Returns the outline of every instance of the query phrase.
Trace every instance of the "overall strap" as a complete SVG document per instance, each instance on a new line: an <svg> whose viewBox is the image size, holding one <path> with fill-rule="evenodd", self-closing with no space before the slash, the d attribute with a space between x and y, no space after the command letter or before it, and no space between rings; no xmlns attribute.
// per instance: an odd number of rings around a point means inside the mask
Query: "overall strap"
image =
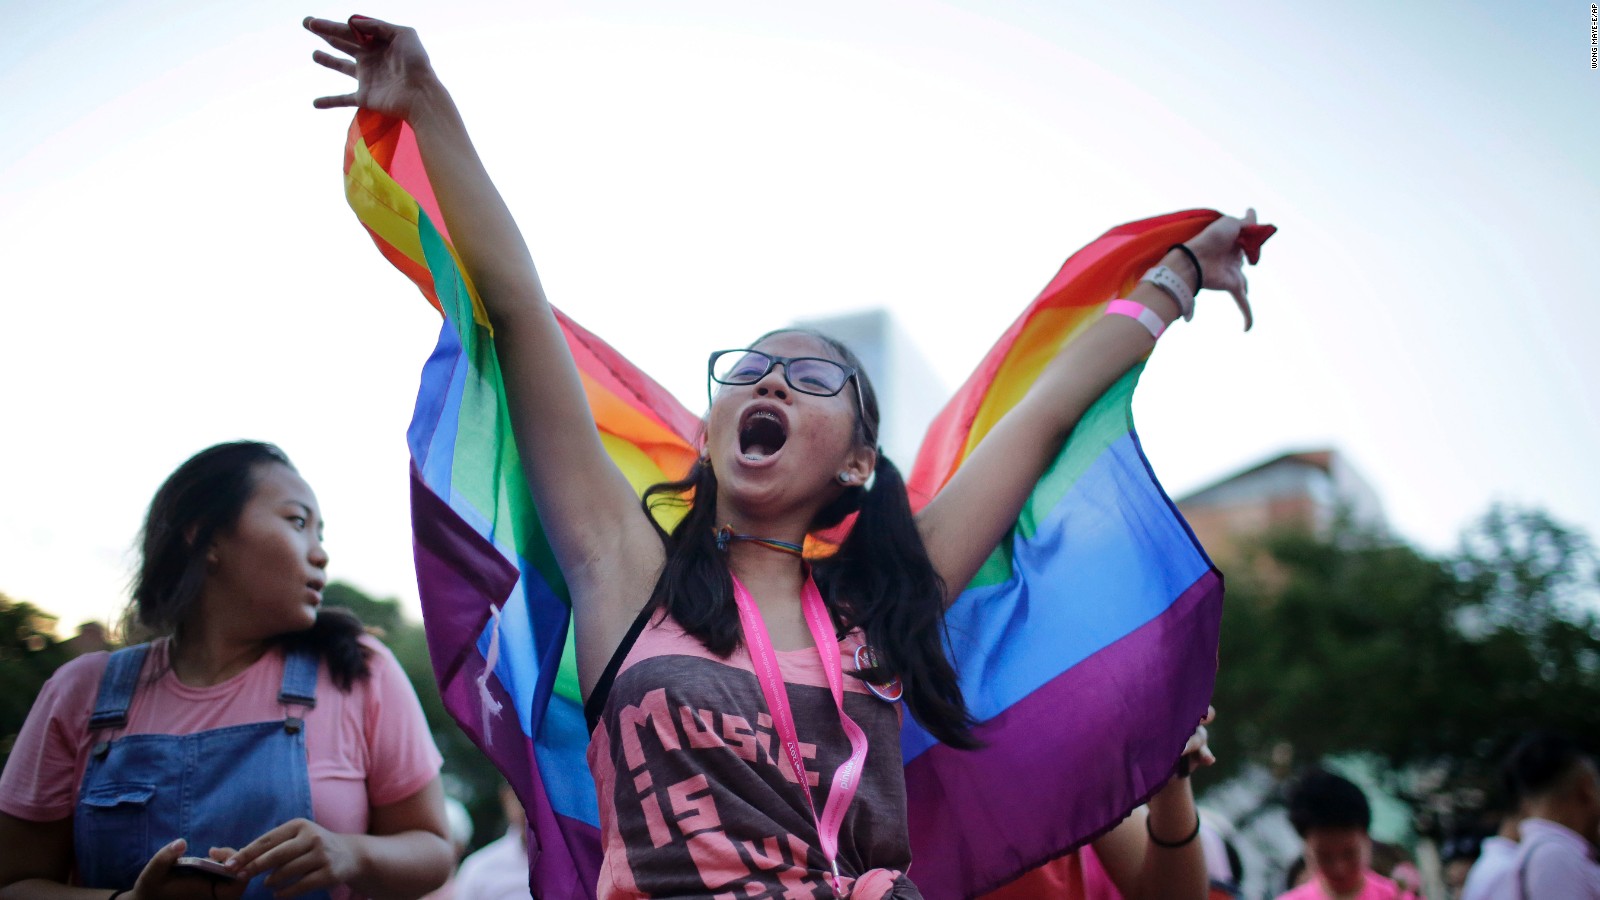
<svg viewBox="0 0 1600 900"><path fill-rule="evenodd" d="M311 708L315 708L317 679L320 660L319 656L313 649L297 648L286 652L282 682L279 695L279 702L286 705L296 705Z"/></svg>
<svg viewBox="0 0 1600 900"><path fill-rule="evenodd" d="M119 728L125 725L139 676L149 648L149 644L140 644L113 652L100 681L95 706L89 722L90 732L107 728Z"/></svg>

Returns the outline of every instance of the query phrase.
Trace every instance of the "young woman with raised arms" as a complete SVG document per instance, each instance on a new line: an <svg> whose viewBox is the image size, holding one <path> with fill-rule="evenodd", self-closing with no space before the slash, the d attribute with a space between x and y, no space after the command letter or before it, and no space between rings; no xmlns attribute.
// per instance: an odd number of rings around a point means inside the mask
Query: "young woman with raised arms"
<svg viewBox="0 0 1600 900"><path fill-rule="evenodd" d="M600 797L604 858L598 892L601 897L821 896L912 897L896 707L879 698L903 694L906 708L940 741L970 747L970 718L940 638L943 611L1011 527L1027 495L1088 404L1151 350L1153 332L1181 316L1180 298L1201 287L1229 291L1247 312L1238 233L1255 218L1221 218L1163 260L1168 287L1140 284L1125 315L1107 315L1059 357L932 502L913 517L899 472L877 447L878 404L870 381L849 349L821 335L792 329L768 333L749 347L713 354L702 457L682 483L654 488L648 502L685 502L688 512L670 535L661 533L602 447L571 357L517 226L480 161L458 112L413 30L357 16L346 23L308 18L305 26L345 56L316 52L316 62L357 79L355 92L316 100L322 109L360 106L410 123L456 249L492 320L527 481L573 600L579 677L595 724L589 756ZM1205 884L1197 845L1129 856L1131 879ZM1181 838L1196 821L1185 783L1162 792L1150 806L1151 831ZM835 556L809 564L798 555L805 536L854 512L860 516ZM1195 756L1208 756L1197 734Z"/></svg>

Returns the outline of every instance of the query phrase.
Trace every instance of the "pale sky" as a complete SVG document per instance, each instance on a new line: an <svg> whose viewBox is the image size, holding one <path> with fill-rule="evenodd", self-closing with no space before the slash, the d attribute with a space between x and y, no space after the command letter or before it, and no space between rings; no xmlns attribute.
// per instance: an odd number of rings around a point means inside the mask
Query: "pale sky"
<svg viewBox="0 0 1600 900"><path fill-rule="evenodd" d="M551 299L701 410L704 355L796 318L887 306L951 391L1070 253L1116 223L1188 207L1255 208L1282 229L1250 276L1258 327L1247 336L1225 295L1204 295L1198 317L1164 336L1135 406L1139 429L1159 476L1175 496L1279 452L1333 444L1374 484L1397 531L1427 549L1442 550L1495 500L1533 505L1600 537L1600 366L1592 349L1600 329L1599 73L1589 68L1589 4L1392 3L1306 4L809 0L804 5L736 2L395 2L358 11L417 26L528 237ZM0 381L0 591L62 615L64 627L119 614L142 512L159 481L189 454L216 441L252 436L282 444L321 497L334 576L416 608L407 519L405 433L421 365L437 334L436 314L378 255L342 200L339 163L348 113L312 110L312 97L347 91L342 77L312 64L301 16L350 13L281 2L5 2L0 39Z"/></svg>

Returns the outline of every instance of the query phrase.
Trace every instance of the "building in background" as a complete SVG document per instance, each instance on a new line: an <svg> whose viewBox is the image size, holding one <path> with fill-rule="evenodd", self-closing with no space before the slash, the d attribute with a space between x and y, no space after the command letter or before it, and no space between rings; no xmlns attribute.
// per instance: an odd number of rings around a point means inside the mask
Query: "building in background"
<svg viewBox="0 0 1600 900"><path fill-rule="evenodd" d="M796 321L796 327L813 329L842 341L856 353L867 370L877 393L882 419L878 443L903 474L909 475L918 449L932 419L949 399L950 391L935 374L930 364L884 309L875 309L857 313Z"/></svg>
<svg viewBox="0 0 1600 900"><path fill-rule="evenodd" d="M1337 450L1329 448L1284 454L1252 466L1177 500L1177 505L1205 549L1216 560L1236 559L1242 543L1288 528L1325 536L1341 515L1359 528L1387 535L1390 530L1377 493Z"/></svg>

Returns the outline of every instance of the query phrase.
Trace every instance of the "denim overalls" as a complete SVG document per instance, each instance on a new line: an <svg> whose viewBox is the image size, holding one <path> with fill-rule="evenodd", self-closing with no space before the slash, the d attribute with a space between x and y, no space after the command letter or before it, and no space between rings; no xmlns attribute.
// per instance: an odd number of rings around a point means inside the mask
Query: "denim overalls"
<svg viewBox="0 0 1600 900"><path fill-rule="evenodd" d="M314 706L319 659L309 651L287 654L279 699L288 709L284 719L220 728L188 735L134 734L95 743L86 768L74 818L74 836L77 870L84 886L130 890L145 864L163 846L179 836L189 840L188 855L204 856L212 846L242 848L266 832L294 818L313 819L303 718L296 714ZM92 734L124 727L149 644L114 652L102 677L89 727ZM253 900L271 897L262 877L255 878L244 896ZM328 900L326 891L304 895L317 900Z"/></svg>

